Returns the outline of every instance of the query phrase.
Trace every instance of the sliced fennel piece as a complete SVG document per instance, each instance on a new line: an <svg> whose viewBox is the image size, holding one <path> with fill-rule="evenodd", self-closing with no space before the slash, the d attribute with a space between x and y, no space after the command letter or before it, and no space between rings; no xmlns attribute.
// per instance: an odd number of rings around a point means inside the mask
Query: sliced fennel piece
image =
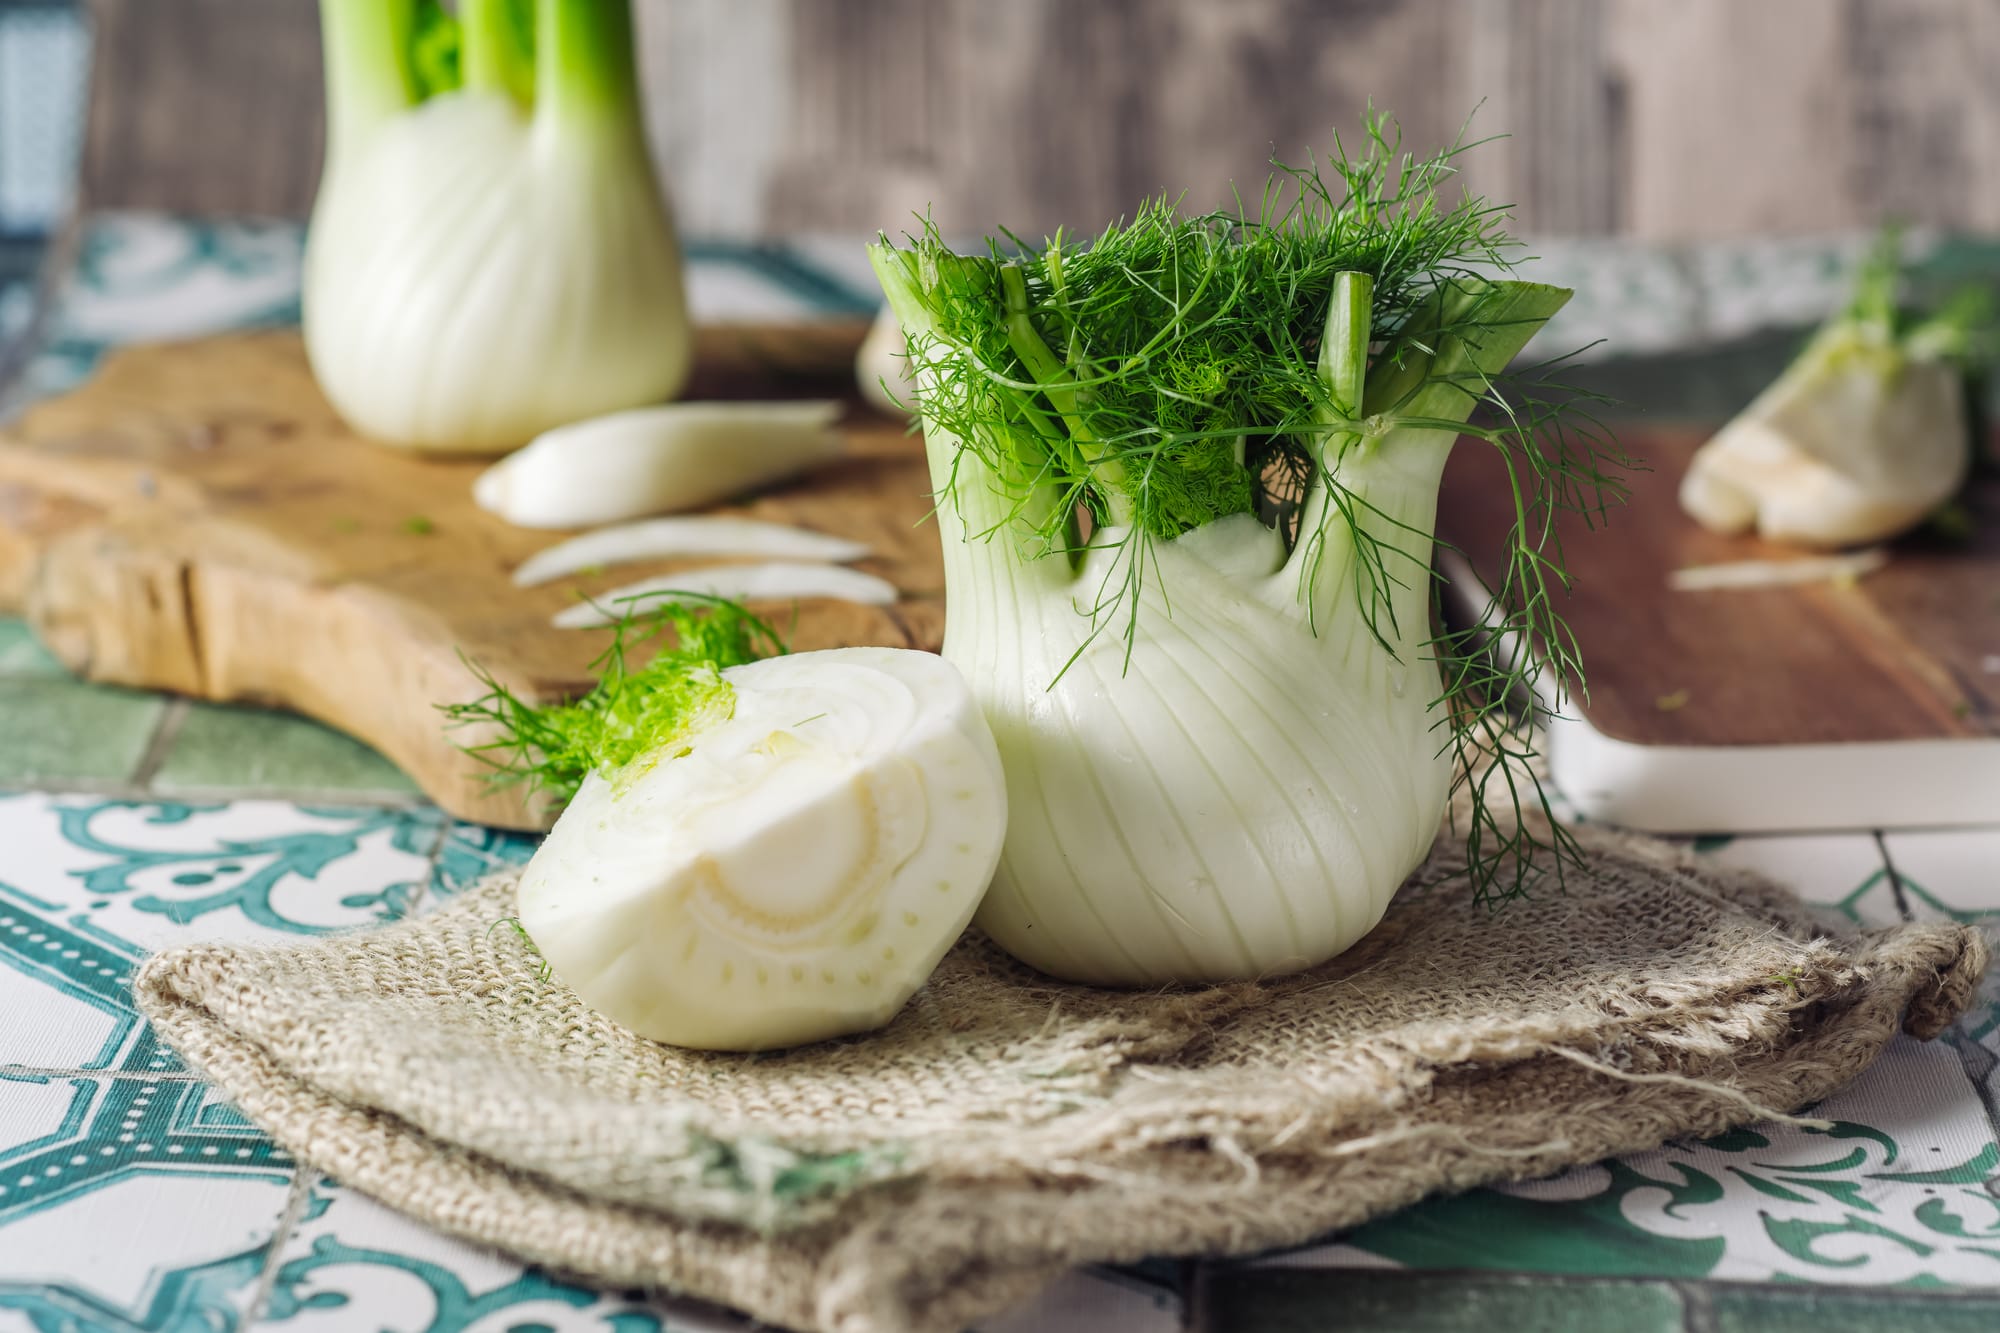
<svg viewBox="0 0 2000 1333"><path fill-rule="evenodd" d="M1838 352L1823 342L1697 452L1680 488L1681 504L1701 524L1720 533L1756 532L1765 539L1818 549L1886 540L1912 527L1957 492L1971 463L1964 391L1959 374L1947 365L1907 361L1887 349L1850 346Z"/></svg>
<svg viewBox="0 0 2000 1333"><path fill-rule="evenodd" d="M707 557L756 557L805 561L845 562L867 557L870 548L861 543L789 525L726 516L687 516L648 520L596 530L541 550L517 567L512 578L516 586L532 586L582 571L648 559Z"/></svg>
<svg viewBox="0 0 2000 1333"><path fill-rule="evenodd" d="M535 0L531 33L518 22L525 6L505 0L467 0L457 7L463 57L441 91L424 63L417 0L321 0L329 119L328 153L308 235L303 274L303 333L314 375L336 410L359 433L378 442L428 451L499 454L558 424L673 397L685 383L692 347L677 238L646 147L628 0Z"/></svg>
<svg viewBox="0 0 2000 1333"><path fill-rule="evenodd" d="M935 655L902 649L848 648L770 658L722 672L734 692L733 715L610 774L591 773L528 865L519 886L519 921L554 972L588 1004L643 1036L696 1049L772 1050L882 1026L898 1012L965 928L994 873L1006 820L1006 790L993 738L958 670Z"/></svg>
<svg viewBox="0 0 2000 1333"><path fill-rule="evenodd" d="M1835 582L1853 580L1884 567L1888 562L1887 550L1878 546L1854 552L1783 560L1751 560L1685 567L1669 573L1668 586L1675 591L1745 590L1830 581Z"/></svg>
<svg viewBox="0 0 2000 1333"><path fill-rule="evenodd" d="M702 507L784 479L842 456L846 441L833 427L841 406L831 401L689 402L620 412L552 429L482 473L474 485L474 500L483 508L518 526L537 528L584 527Z"/></svg>
<svg viewBox="0 0 2000 1333"><path fill-rule="evenodd" d="M617 623L632 607L636 600L678 593L740 601L828 598L870 605L891 605L899 595L894 585L874 575L843 566L786 562L766 562L749 564L718 565L661 576L629 584L559 612L550 622L557 628L576 629L604 627Z"/></svg>

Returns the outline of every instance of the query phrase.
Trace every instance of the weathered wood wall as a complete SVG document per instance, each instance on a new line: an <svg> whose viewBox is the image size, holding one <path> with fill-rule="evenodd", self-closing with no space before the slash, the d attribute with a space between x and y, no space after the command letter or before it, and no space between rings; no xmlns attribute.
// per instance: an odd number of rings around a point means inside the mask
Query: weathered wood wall
<svg viewBox="0 0 2000 1333"><path fill-rule="evenodd" d="M1956 227L2000 230L2000 0L1073 0L638 0L655 142L689 234L746 237L890 227L927 205L948 229L1091 227L1149 192L1184 190L1203 203L1220 199L1230 180L1258 180L1268 154L1298 155L1354 124L1367 101L1395 110L1413 147L1448 141L1475 104L1474 134L1510 133L1467 159L1471 185L1515 204L1524 231L1679 239L1865 225L1889 214ZM212 211L304 212L316 172L319 119L312 0L92 0L103 41L85 188L96 201Z"/></svg>

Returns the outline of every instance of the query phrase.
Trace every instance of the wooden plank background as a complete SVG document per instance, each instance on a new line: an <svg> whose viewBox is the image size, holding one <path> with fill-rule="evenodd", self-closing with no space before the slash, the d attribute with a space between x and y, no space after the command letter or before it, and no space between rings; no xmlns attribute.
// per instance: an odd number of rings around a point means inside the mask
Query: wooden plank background
<svg viewBox="0 0 2000 1333"><path fill-rule="evenodd" d="M637 0L654 141L688 235L742 239L892 227L926 205L949 231L1095 226L1147 193L1185 190L1197 202L1219 201L1231 179L1257 181L1270 153L1298 155L1354 124L1368 100L1397 112L1413 146L1446 142L1476 104L1475 133L1512 133L1468 160L1470 184L1515 206L1524 232L1673 239L1863 227L1888 215L1959 228L2000 230L2000 0L1061 0ZM316 181L321 120L313 0L90 0L100 38L84 192L96 204L302 216Z"/></svg>

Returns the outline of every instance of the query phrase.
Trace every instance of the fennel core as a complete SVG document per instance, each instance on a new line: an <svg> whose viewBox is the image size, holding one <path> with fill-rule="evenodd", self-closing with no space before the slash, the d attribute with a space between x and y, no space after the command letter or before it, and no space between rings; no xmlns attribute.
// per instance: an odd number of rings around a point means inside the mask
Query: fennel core
<svg viewBox="0 0 2000 1333"><path fill-rule="evenodd" d="M1520 892L1572 847L1558 825L1515 815L1546 804L1509 708L1542 680L1551 700L1580 675L1577 648L1554 603L1567 578L1551 518L1563 508L1595 512L1622 494L1594 424L1545 372L1509 375L1509 364L1570 293L1511 278L1503 211L1471 195L1445 200L1460 145L1426 158L1403 154L1386 117L1370 116L1359 152L1339 146L1328 171L1280 166L1254 209L1192 215L1155 200L1083 245L1059 235L1036 247L1010 235L975 256L954 253L931 224L870 252L917 369L951 602L944 652L972 679L1007 762L1012 822L999 878L979 919L998 940L1039 967L1079 980L1132 984L1251 975L1311 965L1359 938L1429 847L1454 789L1476 898L1494 902ZM1473 633L1436 627L1431 598L1436 493L1447 453L1462 434L1500 451L1517 517L1494 569L1498 587L1484 631L1537 644L1539 654L1496 658Z"/></svg>

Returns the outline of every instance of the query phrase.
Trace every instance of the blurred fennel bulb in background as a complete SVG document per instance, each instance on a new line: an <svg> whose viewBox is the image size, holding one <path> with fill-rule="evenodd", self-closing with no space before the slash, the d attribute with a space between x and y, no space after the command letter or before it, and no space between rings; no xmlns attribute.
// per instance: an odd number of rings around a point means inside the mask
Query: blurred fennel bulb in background
<svg viewBox="0 0 2000 1333"><path fill-rule="evenodd" d="M1782 374L1695 454L1678 493L1684 510L1704 526L1725 534L1752 532L1768 540L1824 550L1881 541L1918 525L1958 493L1971 467L1975 440L1966 375L1981 361L1991 319L1991 294L1969 286L1930 317L1914 317L1897 303L1901 274L1899 238L1893 230L1885 233L1859 274L1854 299L1819 330Z"/></svg>
<svg viewBox="0 0 2000 1333"><path fill-rule="evenodd" d="M567 422L670 398L685 384L691 350L678 242L645 145L628 0L462 0L456 19L419 0L322 0L329 119L327 160L306 246L303 305L306 350L321 388L351 427L378 441L432 452L498 453Z"/></svg>

